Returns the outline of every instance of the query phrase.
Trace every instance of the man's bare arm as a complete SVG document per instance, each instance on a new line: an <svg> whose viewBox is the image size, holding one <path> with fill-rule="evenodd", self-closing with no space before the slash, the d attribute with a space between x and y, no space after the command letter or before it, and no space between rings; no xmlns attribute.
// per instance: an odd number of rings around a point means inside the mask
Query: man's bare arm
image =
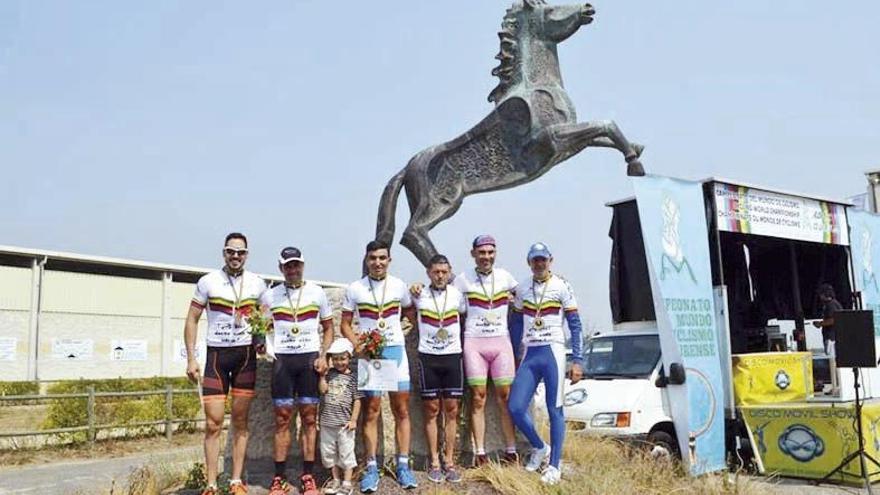
<svg viewBox="0 0 880 495"><path fill-rule="evenodd" d="M200 370L195 352L195 348L198 330L198 322L204 309L196 304L191 304L185 322L184 335L184 339L187 357L187 366L186 373L189 379L195 383L199 382Z"/></svg>

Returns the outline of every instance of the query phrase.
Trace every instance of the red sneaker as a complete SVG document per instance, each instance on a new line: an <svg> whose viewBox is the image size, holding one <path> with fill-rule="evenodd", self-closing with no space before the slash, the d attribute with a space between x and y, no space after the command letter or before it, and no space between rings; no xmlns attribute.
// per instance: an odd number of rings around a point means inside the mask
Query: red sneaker
<svg viewBox="0 0 880 495"><path fill-rule="evenodd" d="M316 482L314 478L311 474L303 474L300 479L302 486L302 495L320 495Z"/></svg>

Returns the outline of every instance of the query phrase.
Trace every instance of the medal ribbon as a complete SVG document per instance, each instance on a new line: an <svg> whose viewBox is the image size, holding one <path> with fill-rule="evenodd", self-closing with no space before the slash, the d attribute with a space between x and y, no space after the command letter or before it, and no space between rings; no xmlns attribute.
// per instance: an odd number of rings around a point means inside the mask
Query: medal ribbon
<svg viewBox="0 0 880 495"><path fill-rule="evenodd" d="M296 327L298 320L298 312L300 305L302 294L304 291L304 286L305 282L303 282L298 289L298 294L295 308L289 293L289 286L285 285L285 290L288 301L293 314L294 323L294 327Z"/></svg>
<svg viewBox="0 0 880 495"><path fill-rule="evenodd" d="M552 275L543 282L544 286L542 290L540 298L536 302L536 312L535 316L533 320L540 320L541 314L541 305L544 299L546 291L550 280ZM536 295L535 286L535 281L533 277L531 286L533 297L537 296Z"/></svg>
<svg viewBox="0 0 880 495"><path fill-rule="evenodd" d="M387 276L383 281L382 298L381 303L377 301L375 292L373 286L372 278L368 276L368 280L372 297L374 302L378 309L378 321L383 319L382 314L384 310L384 304L386 295L387 283Z"/></svg>
<svg viewBox="0 0 880 495"><path fill-rule="evenodd" d="M444 296L443 303L442 307L443 311L439 308L437 304L437 300L434 293L434 289L432 286L430 289L431 295L435 309L438 315L440 323L439 328L442 329L444 328L443 322L444 316L444 312L447 306L448 296L448 290L444 289Z"/></svg>
<svg viewBox="0 0 880 495"><path fill-rule="evenodd" d="M479 271L475 269L476 274L481 287L484 294L488 298L489 302L489 306L488 310L491 314L494 308L494 300L493 300L495 293L495 283L494 270L491 274L491 295L487 293L486 289L483 283L482 275Z"/></svg>
<svg viewBox="0 0 880 495"><path fill-rule="evenodd" d="M240 276L241 278L238 291L236 291L234 283L232 278L228 272L226 275L234 296L232 315L233 320L235 320L237 308L240 303L243 292L244 271L242 271Z"/></svg>

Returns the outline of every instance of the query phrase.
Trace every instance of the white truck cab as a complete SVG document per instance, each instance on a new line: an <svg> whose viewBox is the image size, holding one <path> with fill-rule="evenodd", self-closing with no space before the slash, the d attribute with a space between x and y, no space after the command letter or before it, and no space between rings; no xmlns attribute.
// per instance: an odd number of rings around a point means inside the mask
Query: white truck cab
<svg viewBox="0 0 880 495"><path fill-rule="evenodd" d="M650 325L640 324L638 329L621 330L593 335L586 342L584 348L584 379L573 385L566 379L564 399L564 413L566 421L584 433L612 436L652 444L671 454L676 454L678 450L661 365L659 336L653 321ZM540 410L545 408L543 387L539 387L536 405Z"/></svg>

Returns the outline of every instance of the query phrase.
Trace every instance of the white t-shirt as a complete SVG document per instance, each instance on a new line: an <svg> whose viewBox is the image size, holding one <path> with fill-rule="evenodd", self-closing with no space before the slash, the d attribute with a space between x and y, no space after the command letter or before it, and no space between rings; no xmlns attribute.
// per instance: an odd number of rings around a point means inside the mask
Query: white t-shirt
<svg viewBox="0 0 880 495"><path fill-rule="evenodd" d="M393 346L401 346L405 344L404 337L400 322L402 308L410 307L412 303L408 288L403 281L395 277L388 275L383 280L379 281L366 277L351 283L346 290L342 308L344 313L357 313L360 333L365 333L378 328L386 338L386 345ZM384 329L379 327L384 324Z"/></svg>
<svg viewBox="0 0 880 495"><path fill-rule="evenodd" d="M461 336L461 322L462 316L467 310L466 300L458 289L451 285L447 285L446 289L438 292L429 285L422 289L419 297L414 300L418 313L419 345L418 349L421 353L437 355L453 354L462 352Z"/></svg>
<svg viewBox="0 0 880 495"><path fill-rule="evenodd" d="M543 283L536 282L530 277L521 281L518 287L515 303L515 308L524 314L524 329L523 344L528 347L548 344L552 343L565 344L565 337L563 326L565 312L577 311L577 302L573 291L568 283L563 279L555 275L551 275L550 279ZM535 324L540 317L541 325Z"/></svg>
<svg viewBox="0 0 880 495"><path fill-rule="evenodd" d="M251 311L258 311L258 301L267 288L264 280L251 272L243 271L238 277L232 277L222 270L215 270L203 276L198 281L192 301L192 305L207 309L207 346L216 347L230 347L252 344L250 329L245 315Z"/></svg>
<svg viewBox="0 0 880 495"><path fill-rule="evenodd" d="M517 287L517 282L509 272L500 268L494 268L490 275L481 275L475 270L466 271L459 274L454 280L453 284L467 298L467 315L464 333L465 337L495 337L508 335L508 306Z"/></svg>
<svg viewBox="0 0 880 495"><path fill-rule="evenodd" d="M273 349L276 354L295 354L319 352L321 347L323 332L320 322L332 319L332 312L323 289L315 283L305 282L298 288L292 288L283 283L279 284L265 292L260 302L268 306L272 314L274 325Z"/></svg>

